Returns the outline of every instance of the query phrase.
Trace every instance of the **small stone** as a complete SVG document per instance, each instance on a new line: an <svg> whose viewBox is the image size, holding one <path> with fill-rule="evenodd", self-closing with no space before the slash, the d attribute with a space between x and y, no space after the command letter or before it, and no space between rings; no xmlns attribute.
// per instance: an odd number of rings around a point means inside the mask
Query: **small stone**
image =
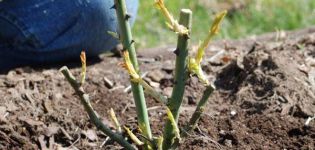
<svg viewBox="0 0 315 150"><path fill-rule="evenodd" d="M154 58L156 61L162 61L163 60L163 56L161 55L159 55Z"/></svg>
<svg viewBox="0 0 315 150"><path fill-rule="evenodd" d="M165 94L167 97L171 97L172 91L173 88L171 87L167 87L163 89L164 96Z"/></svg>
<svg viewBox="0 0 315 150"><path fill-rule="evenodd" d="M220 130L219 133L221 135L225 135L226 133L224 130Z"/></svg>
<svg viewBox="0 0 315 150"><path fill-rule="evenodd" d="M54 94L53 98L56 100L59 100L63 98L63 95L61 93L58 93Z"/></svg>
<svg viewBox="0 0 315 150"><path fill-rule="evenodd" d="M224 145L226 145L228 147L232 147L233 145L232 144L232 140L225 139L227 140L224 141Z"/></svg>
<svg viewBox="0 0 315 150"><path fill-rule="evenodd" d="M151 82L148 83L154 88L159 88L160 87L160 83L151 81Z"/></svg>
<svg viewBox="0 0 315 150"><path fill-rule="evenodd" d="M170 60L166 60L163 64L162 69L168 73L169 73L169 74L173 72L171 71L173 71L175 66L175 62Z"/></svg>
<svg viewBox="0 0 315 150"><path fill-rule="evenodd" d="M235 116L237 112L233 110L230 112L231 116Z"/></svg>
<svg viewBox="0 0 315 150"><path fill-rule="evenodd" d="M149 77L152 81L159 82L164 78L164 73L160 70L153 70L153 71L148 73L147 75L148 79Z"/></svg>
<svg viewBox="0 0 315 150"><path fill-rule="evenodd" d="M57 134L60 128L57 124L52 124L48 127L44 128L44 131L43 131L46 136L51 137L53 135Z"/></svg>
<svg viewBox="0 0 315 150"><path fill-rule="evenodd" d="M10 102L6 104L7 110L9 112L13 112L19 109L16 105L16 104L11 101Z"/></svg>
<svg viewBox="0 0 315 150"><path fill-rule="evenodd" d="M147 82L148 83L153 81L151 79L147 77L143 77L143 80Z"/></svg>
<svg viewBox="0 0 315 150"><path fill-rule="evenodd" d="M2 106L0 106L0 116L3 116L6 112L7 111L6 107Z"/></svg>
<svg viewBox="0 0 315 150"><path fill-rule="evenodd" d="M96 141L98 138L96 132L93 130L90 129L86 131L82 131L82 135L83 133L88 139L92 141Z"/></svg>

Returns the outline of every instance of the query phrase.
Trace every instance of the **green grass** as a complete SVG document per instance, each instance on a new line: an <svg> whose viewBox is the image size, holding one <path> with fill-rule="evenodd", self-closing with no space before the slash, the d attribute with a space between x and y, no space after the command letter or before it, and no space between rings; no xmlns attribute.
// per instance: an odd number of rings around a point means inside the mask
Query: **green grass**
<svg viewBox="0 0 315 150"><path fill-rule="evenodd" d="M307 27L315 24L315 0L246 0L249 1L245 8L230 12L223 23L222 29L218 38L236 39L252 35L256 35L268 32L272 32L278 30L290 30ZM138 48L145 48L177 43L176 42L176 35L169 31L166 26L161 13L153 6L154 0L140 0L140 6L136 23L133 29ZM193 13L192 42L196 44L205 37L207 33L214 15L215 11L222 10L221 8L214 8L215 6L209 6L205 4L211 0L165 0L166 5L174 16L178 18L180 8L188 8L192 9ZM235 0L225 0L225 2L235 2ZM224 2L224 0L216 0L219 1Z"/></svg>

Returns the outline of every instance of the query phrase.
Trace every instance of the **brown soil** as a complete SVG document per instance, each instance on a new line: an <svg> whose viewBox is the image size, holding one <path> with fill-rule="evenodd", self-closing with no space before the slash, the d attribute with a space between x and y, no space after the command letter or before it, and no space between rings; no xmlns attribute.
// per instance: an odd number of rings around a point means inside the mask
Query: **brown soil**
<svg viewBox="0 0 315 150"><path fill-rule="evenodd" d="M315 149L315 120L307 126L304 125L307 118L315 115L315 27L310 29L283 34L271 34L249 39L237 41L219 41L209 48L204 65L204 69L218 89L210 98L206 111L194 133L182 141L180 149ZM89 122L87 115L80 104L73 90L58 71L58 67L54 67L42 69L25 67L16 69L0 75L0 149L43 149L52 148L89 149L121 149L118 145L108 139ZM102 118L104 122L112 126L107 112L111 107L115 110L121 123L136 130L136 121L135 108L131 93L123 91L129 84L128 77L125 71L116 65L122 58L102 56L100 62L88 66L87 78L85 89L91 95L92 104ZM168 95L172 86L172 69L174 62L173 46L161 48L152 49L139 52L142 71L148 73L145 78L151 85ZM193 76L187 83L187 88L180 118L180 124L184 124L188 120L201 96L204 86ZM147 98L149 113L154 134L157 135L161 134L166 112L153 99ZM221 56L213 59L216 49L225 53ZM79 76L80 67L75 67L70 71ZM114 83L113 87L108 86L105 81L104 76Z"/></svg>

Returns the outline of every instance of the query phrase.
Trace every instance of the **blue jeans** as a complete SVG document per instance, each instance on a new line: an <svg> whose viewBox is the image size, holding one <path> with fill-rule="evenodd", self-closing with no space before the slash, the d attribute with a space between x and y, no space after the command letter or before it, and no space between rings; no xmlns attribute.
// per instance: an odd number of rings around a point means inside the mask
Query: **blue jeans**
<svg viewBox="0 0 315 150"><path fill-rule="evenodd" d="M79 60L80 51L85 50L88 57L97 55L113 48L118 44L118 40L109 35L107 31L117 32L118 27L117 23L115 10L110 8L114 5L114 0L5 0L0 3L0 69L13 67L23 65L33 65L62 62L66 60L75 59ZM131 16L131 23L133 23L136 16L138 5L138 0L126 0L128 12Z"/></svg>

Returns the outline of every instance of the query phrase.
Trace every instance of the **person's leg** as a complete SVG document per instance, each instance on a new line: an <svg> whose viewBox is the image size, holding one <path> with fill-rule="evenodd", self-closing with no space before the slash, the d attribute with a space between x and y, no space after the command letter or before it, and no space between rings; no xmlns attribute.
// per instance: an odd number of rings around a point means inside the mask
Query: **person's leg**
<svg viewBox="0 0 315 150"><path fill-rule="evenodd" d="M114 5L113 0L73 0L69 1L61 0L9 0L0 2L0 48L0 54L3 56L12 57L11 61L21 60L22 63L49 63L78 58L81 50L85 50L88 56L94 56L111 49L119 42L106 32L108 31L117 31L117 24L115 10L110 8ZM128 11L132 16L131 21L133 22L136 15L138 4L138 0L127 0ZM9 63L10 59L5 62L0 60L0 67L6 65L2 63ZM7 30L11 27L11 31Z"/></svg>

